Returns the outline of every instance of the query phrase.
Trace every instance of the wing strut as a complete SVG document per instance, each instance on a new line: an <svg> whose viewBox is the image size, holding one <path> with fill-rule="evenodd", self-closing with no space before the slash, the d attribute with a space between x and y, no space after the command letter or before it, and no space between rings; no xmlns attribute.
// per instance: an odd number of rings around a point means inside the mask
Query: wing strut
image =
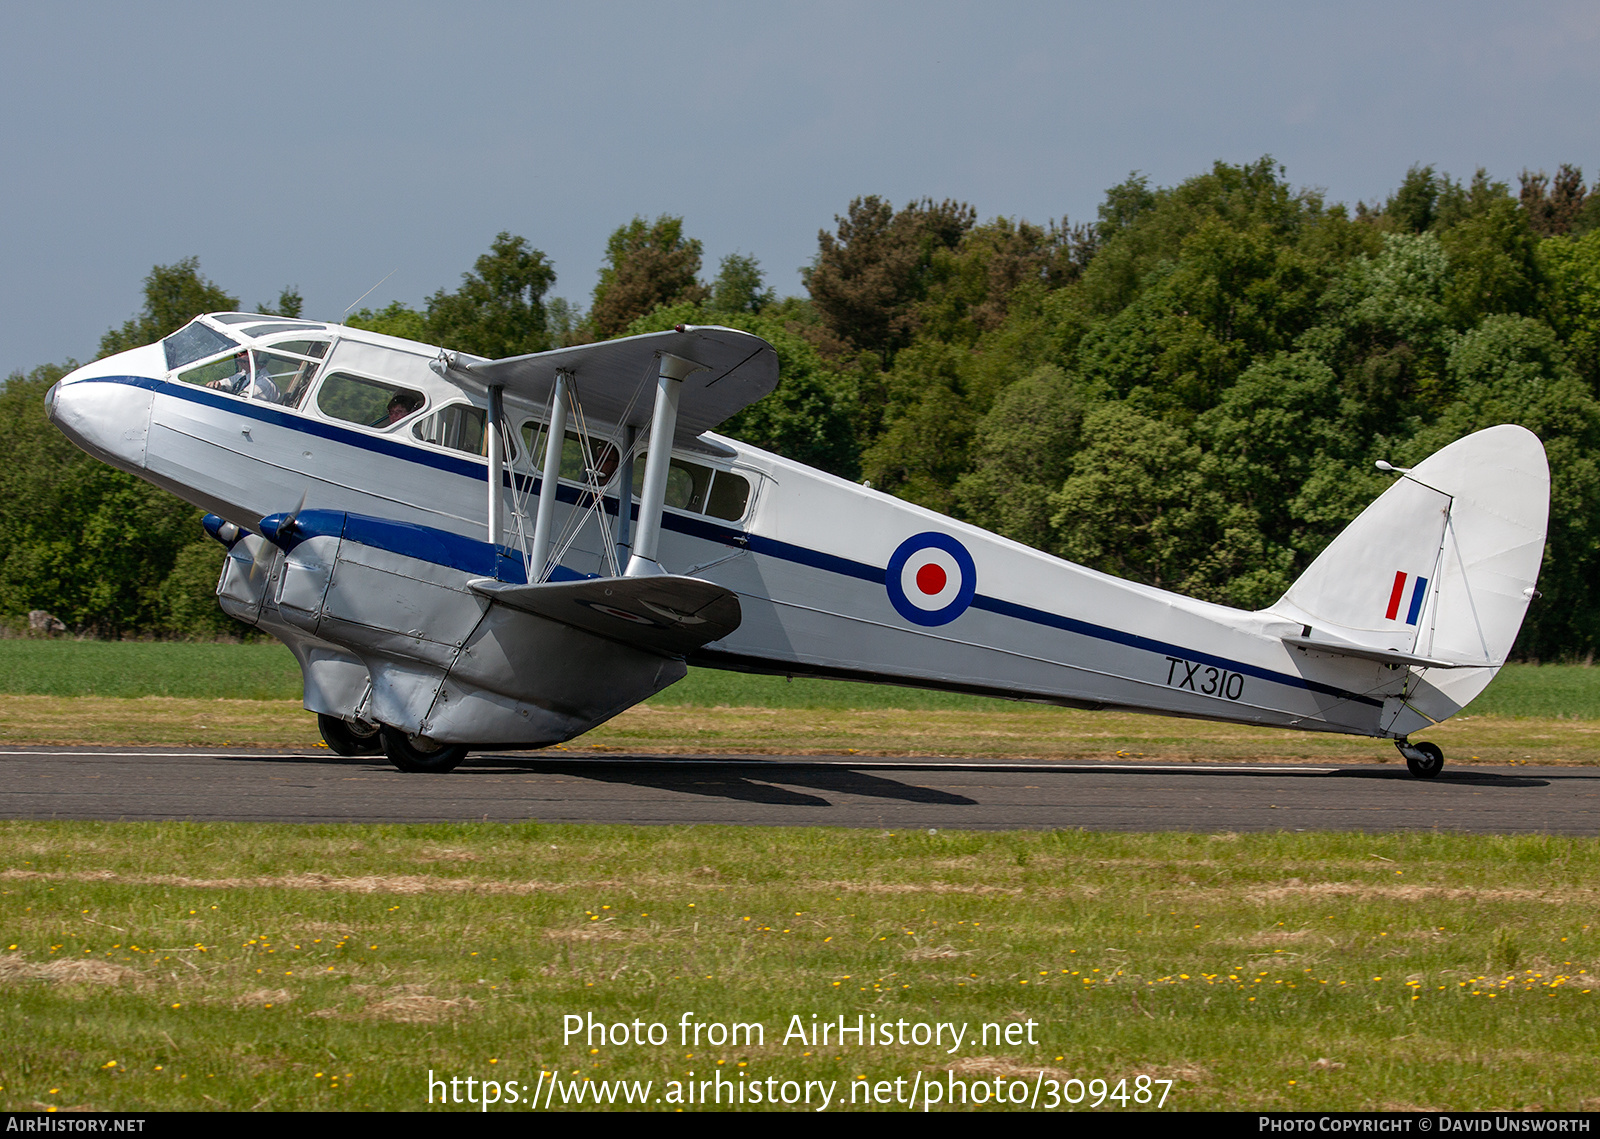
<svg viewBox="0 0 1600 1139"><path fill-rule="evenodd" d="M487 502L488 540L492 551L498 551L502 543L502 487L504 451L501 437L503 412L503 385L490 385L487 390L487 405L488 498Z"/></svg>
<svg viewBox="0 0 1600 1139"><path fill-rule="evenodd" d="M622 457L617 474L618 486L618 513L615 532L615 544L618 558L625 567L631 559L632 537L632 495L635 447L637 442L637 428L628 424L624 429L624 444L621 450Z"/></svg>
<svg viewBox="0 0 1600 1139"><path fill-rule="evenodd" d="M529 581L541 580L549 549L565 434L567 407L566 393L570 374L565 371L557 371L551 398L551 409L532 547L528 563Z"/></svg>
<svg viewBox="0 0 1600 1139"><path fill-rule="evenodd" d="M683 380L697 371L708 370L705 366L666 352L660 352L657 388L641 498L638 525L632 552L624 577L664 576L667 572L656 559L662 513ZM541 497L541 520L545 504Z"/></svg>

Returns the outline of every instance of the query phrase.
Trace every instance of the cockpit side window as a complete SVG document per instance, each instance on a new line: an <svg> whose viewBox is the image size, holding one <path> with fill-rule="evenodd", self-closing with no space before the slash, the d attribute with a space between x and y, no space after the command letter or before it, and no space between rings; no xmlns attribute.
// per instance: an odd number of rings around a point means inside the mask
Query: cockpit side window
<svg viewBox="0 0 1600 1139"><path fill-rule="evenodd" d="M181 382L292 408L300 405L320 363L314 356L291 355L286 352L240 349L236 352L184 370L176 376ZM326 352L327 343L298 342L274 347L307 349L318 354Z"/></svg>
<svg viewBox="0 0 1600 1139"><path fill-rule="evenodd" d="M162 343L169 371L178 368L238 345L236 341L198 321L194 321L167 337Z"/></svg>
<svg viewBox="0 0 1600 1139"><path fill-rule="evenodd" d="M303 362L289 357L279 357L257 350L247 350L240 348L237 352L188 369L178 374L177 378L182 382L234 395L275 404L284 403L284 385L290 381Z"/></svg>
<svg viewBox="0 0 1600 1139"><path fill-rule="evenodd" d="M384 428L400 422L423 407L426 401L421 392L376 380L335 372L326 378L318 392L317 407L329 417L370 427Z"/></svg>
<svg viewBox="0 0 1600 1139"><path fill-rule="evenodd" d="M261 360L279 394L279 403L287 407L298 408L309 390L318 368L329 347L329 342L320 340L295 340L274 343L269 351L256 351L255 356Z"/></svg>

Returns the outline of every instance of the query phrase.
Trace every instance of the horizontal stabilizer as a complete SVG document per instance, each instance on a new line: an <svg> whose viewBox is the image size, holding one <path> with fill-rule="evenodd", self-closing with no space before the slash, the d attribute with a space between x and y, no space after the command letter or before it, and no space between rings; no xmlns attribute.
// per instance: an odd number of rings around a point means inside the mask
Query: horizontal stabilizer
<svg viewBox="0 0 1600 1139"><path fill-rule="evenodd" d="M1316 638L1309 636L1283 637L1284 643L1301 649L1374 661L1384 664L1428 668L1442 668L1447 669L1472 667L1483 668L1493 663L1483 660L1457 660L1423 656L1398 650Z"/></svg>
<svg viewBox="0 0 1600 1139"><path fill-rule="evenodd" d="M740 626L742 614L738 597L727 589L699 579L679 576L657 576L641 578L597 578L555 583L516 585L485 578L470 581L471 589L496 602L620 642L679 657L729 635Z"/></svg>

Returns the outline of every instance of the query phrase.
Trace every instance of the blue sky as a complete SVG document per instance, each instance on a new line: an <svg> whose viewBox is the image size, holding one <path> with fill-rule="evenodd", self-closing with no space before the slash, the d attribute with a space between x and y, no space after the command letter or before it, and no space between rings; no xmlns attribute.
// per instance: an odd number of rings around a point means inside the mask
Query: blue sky
<svg viewBox="0 0 1600 1139"><path fill-rule="evenodd" d="M1600 7L1590 3L939 3L323 3L130 5L0 2L0 152L6 159L0 227L0 370L92 356L101 333L136 313L150 266L198 255L204 273L251 307L297 285L312 316L332 318L391 270L395 273L365 303L420 302L438 287L451 288L501 229L522 235L554 260L558 294L588 304L608 233L635 215L678 214L706 249L705 277L728 252L754 254L779 292L795 294L818 233L859 194L966 199L981 215L1091 220L1104 190L1136 169L1167 185L1210 167L1273 155L1296 184L1322 188L1333 201L1381 200L1418 161L1466 178L1479 165L1514 185L1517 172L1573 162L1600 176Z"/></svg>

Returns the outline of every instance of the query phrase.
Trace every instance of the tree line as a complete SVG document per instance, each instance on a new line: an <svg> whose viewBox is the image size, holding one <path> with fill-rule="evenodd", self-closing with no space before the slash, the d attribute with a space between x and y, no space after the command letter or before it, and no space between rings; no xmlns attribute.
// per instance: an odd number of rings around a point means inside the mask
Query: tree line
<svg viewBox="0 0 1600 1139"><path fill-rule="evenodd" d="M637 218L613 232L588 308L551 296L556 270L526 239L502 232L453 291L441 289L415 308L397 302L352 314L347 323L495 358L696 322L739 326L774 343L783 369L779 389L723 426L726 433L1118 576L1249 609L1269 604L1390 480L1372 467L1377 458L1408 466L1471 430L1509 421L1529 427L1545 442L1553 477L1551 525L1540 589L1515 653L1535 660L1591 657L1600 629L1600 182L1586 188L1581 168L1522 174L1515 189L1480 170L1468 181L1418 165L1385 200L1348 207L1291 184L1282 166L1269 159L1214 168L1167 188L1136 174L1108 190L1093 222L980 217L967 202L857 198L820 233L801 297L777 297L753 258L735 253L702 281L702 248L676 217ZM0 614L47 608L75 626L109 635L210 635L229 628L210 597L221 549L198 537L191 512L163 493L79 455L39 413L43 392L70 364L13 375L0 393L0 443L16 458L0 476ZM152 270L141 314L102 338L102 354L160 338L199 312L238 307L189 260ZM297 315L301 299L291 287L267 311Z"/></svg>

